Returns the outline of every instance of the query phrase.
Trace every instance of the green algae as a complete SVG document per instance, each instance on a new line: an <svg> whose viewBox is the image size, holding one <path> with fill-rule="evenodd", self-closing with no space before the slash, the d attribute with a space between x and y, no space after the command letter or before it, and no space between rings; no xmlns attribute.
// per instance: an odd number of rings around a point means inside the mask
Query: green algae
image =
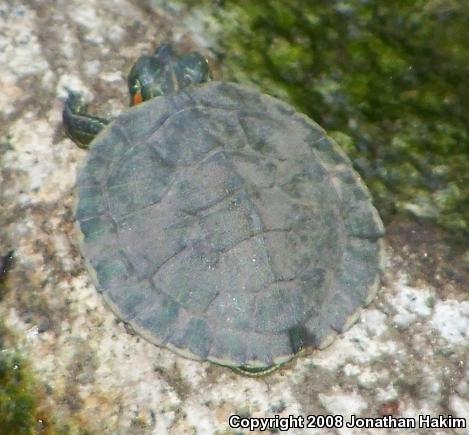
<svg viewBox="0 0 469 435"><path fill-rule="evenodd" d="M33 374L27 360L23 357L21 352L4 343L5 337L11 337L11 332L0 321L0 433L4 435L68 435L72 434L81 435L89 435L88 431L77 428L75 424L65 422L53 416L53 412L44 406L45 400L45 394L39 383Z"/></svg>
<svg viewBox="0 0 469 435"><path fill-rule="evenodd" d="M89 435L87 431L78 427L74 424L55 417L53 411L47 406L46 389L34 375L27 358L23 354L20 348L18 338L11 329L6 326L2 319L0 319L0 434L5 435L67 435L71 434L82 435ZM0 276L0 303L10 289L8 281L8 270L13 264L13 259ZM7 263L3 262L2 267Z"/></svg>
<svg viewBox="0 0 469 435"><path fill-rule="evenodd" d="M468 38L469 2L453 0L391 0L384 2L360 0L268 0L254 2L240 1L213 2L193 1L192 8L203 8L222 24L218 48L224 79L254 84L264 91L288 101L322 125L347 152L371 189L376 203L386 222L397 213L425 219L457 232L469 232L469 84L467 78L469 51Z"/></svg>
<svg viewBox="0 0 469 435"><path fill-rule="evenodd" d="M36 402L32 388L32 381L27 369L25 368L23 359L15 352L5 352L2 345L2 350L0 354L0 420L2 423L2 433L7 434L30 434L35 433L36 421ZM4 329L3 325L0 325L0 339Z"/></svg>
<svg viewBox="0 0 469 435"><path fill-rule="evenodd" d="M34 382L24 361L19 352L12 348L11 344L13 340L12 334L0 318L0 412L1 432L6 435L18 434L18 435L35 433L37 421L36 417L37 409L34 387ZM13 267L14 261L13 250L0 258L0 302L7 292L7 281L9 270Z"/></svg>

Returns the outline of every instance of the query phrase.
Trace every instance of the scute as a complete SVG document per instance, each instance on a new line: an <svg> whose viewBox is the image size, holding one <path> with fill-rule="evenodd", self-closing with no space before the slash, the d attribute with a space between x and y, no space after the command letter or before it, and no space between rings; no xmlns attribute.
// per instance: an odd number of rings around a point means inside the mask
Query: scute
<svg viewBox="0 0 469 435"><path fill-rule="evenodd" d="M192 358L207 360L228 366L261 370L289 360L302 349L309 346L323 347L352 323L360 308L368 303L376 290L380 275L383 227L366 188L346 156L318 125L285 103L246 87L230 83L211 82L174 95L151 100L125 112L102 131L94 141L77 183L78 198L76 218L82 237L82 250L100 291L116 313L146 339Z"/></svg>

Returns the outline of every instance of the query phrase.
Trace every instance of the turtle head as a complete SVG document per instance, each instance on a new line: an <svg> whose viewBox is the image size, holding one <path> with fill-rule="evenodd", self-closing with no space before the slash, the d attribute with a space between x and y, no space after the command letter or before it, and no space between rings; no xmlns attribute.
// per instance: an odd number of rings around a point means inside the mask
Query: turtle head
<svg viewBox="0 0 469 435"><path fill-rule="evenodd" d="M131 101L131 105L135 105L155 97L177 93L182 89L193 84L202 83L208 80L210 76L207 60L203 56L196 52L190 53L182 56L178 56L169 44L161 44L153 56L141 56L132 67L128 77L128 84Z"/></svg>

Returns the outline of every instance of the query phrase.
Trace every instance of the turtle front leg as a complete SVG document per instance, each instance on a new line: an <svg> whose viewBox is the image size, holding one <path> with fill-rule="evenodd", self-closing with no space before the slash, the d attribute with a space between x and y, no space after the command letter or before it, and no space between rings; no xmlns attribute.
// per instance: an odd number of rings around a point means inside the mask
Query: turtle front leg
<svg viewBox="0 0 469 435"><path fill-rule="evenodd" d="M86 112L87 106L84 102L83 97L78 93L69 91L69 93L64 105L63 114L63 121L67 135L81 148L87 149L89 144L94 138L110 121L106 119L90 115Z"/></svg>

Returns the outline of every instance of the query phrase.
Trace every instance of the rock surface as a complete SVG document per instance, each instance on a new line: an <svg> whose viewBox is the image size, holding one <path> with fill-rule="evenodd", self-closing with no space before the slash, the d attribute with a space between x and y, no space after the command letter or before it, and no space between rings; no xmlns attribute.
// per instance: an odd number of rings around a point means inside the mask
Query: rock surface
<svg viewBox="0 0 469 435"><path fill-rule="evenodd" d="M137 6L137 2L118 0L111 2L56 1L41 2L3 2L0 6L0 133L1 170L0 205L0 255L14 248L16 263L9 276L6 294L0 304L0 316L17 337L17 346L26 355L39 382L47 388L47 402L56 417L95 434L238 433L242 429L229 429L228 418L233 414L256 417L320 414L375 416L391 413L395 416L415 417L422 414L468 417L469 395L468 339L469 317L467 254L451 259L439 231L408 222L391 224L388 229L388 269L378 298L362 313L360 321L328 348L299 357L284 368L265 378L247 378L221 367L185 359L127 332L92 286L85 271L73 229L72 208L76 173L86 154L62 135L61 109L66 86L95 97L93 109L109 116L120 111L127 101L125 75L135 58L165 40L174 41L180 50L203 49L206 41L197 16L180 17L177 9ZM289 433L364 433L345 428L328 430L293 430ZM186 29L181 23L193 23Z"/></svg>

